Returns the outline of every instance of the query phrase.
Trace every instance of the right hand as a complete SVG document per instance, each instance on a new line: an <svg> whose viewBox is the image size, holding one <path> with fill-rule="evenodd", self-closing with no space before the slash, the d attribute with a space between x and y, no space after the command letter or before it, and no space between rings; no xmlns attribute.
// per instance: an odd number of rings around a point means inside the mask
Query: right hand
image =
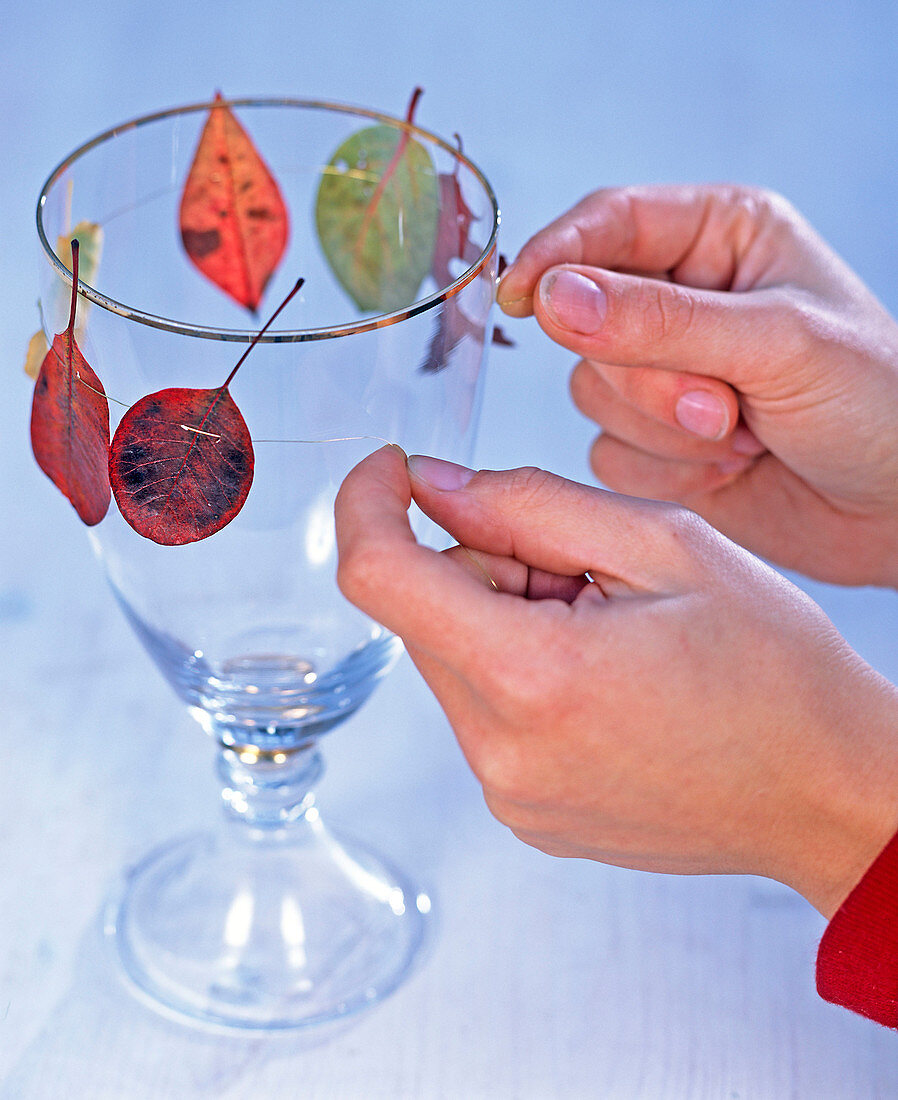
<svg viewBox="0 0 898 1100"><path fill-rule="evenodd" d="M494 815L525 841L553 854L670 873L753 873L786 881L830 917L898 828L898 691L859 659L807 596L686 510L589 488L535 469L477 473L430 458L410 458L392 445L370 455L346 477L335 503L340 585L347 598L399 635L448 716ZM441 554L416 543L406 514L412 500L461 544Z"/></svg>
<svg viewBox="0 0 898 1100"><path fill-rule="evenodd" d="M592 194L529 241L499 284L499 305L512 316L534 315L551 338L583 357L571 377L576 405L604 428L590 454L595 473L604 484L625 493L686 504L740 544L780 564L834 583L898 585L898 326L859 280L783 199L765 192L734 186L658 186L603 190ZM719 412L718 423L684 426L682 415L697 394Z"/></svg>

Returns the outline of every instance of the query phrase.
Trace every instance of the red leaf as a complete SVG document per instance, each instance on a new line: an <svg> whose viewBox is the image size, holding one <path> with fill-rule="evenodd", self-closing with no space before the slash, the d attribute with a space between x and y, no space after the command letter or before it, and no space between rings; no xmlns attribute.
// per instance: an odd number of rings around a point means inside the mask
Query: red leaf
<svg viewBox="0 0 898 1100"><path fill-rule="evenodd" d="M204 539L228 524L240 512L252 485L255 457L248 427L227 388L260 338L301 288L305 280L299 279L247 348L218 389L170 388L147 395L128 410L115 432L109 456L109 475L118 508L129 525L143 536L163 545L180 545Z"/></svg>
<svg viewBox="0 0 898 1100"><path fill-rule="evenodd" d="M217 92L216 105L210 110L185 184L180 207L180 233L188 256L203 274L241 305L255 313L267 284L282 258L288 238L288 215L279 187L246 131Z"/></svg>
<svg viewBox="0 0 898 1100"><path fill-rule="evenodd" d="M228 524L242 508L253 480L254 456L248 429L226 386L216 389L170 388L145 396L127 411L114 435L109 460L110 478L117 505L126 521L141 535L163 545L180 545L206 538Z"/></svg>
<svg viewBox="0 0 898 1100"><path fill-rule="evenodd" d="M452 273L452 260L463 260L467 266L477 261L481 251L469 239L470 228L475 218L464 199L456 173L441 173L439 177L440 213L432 267L433 276L441 290L449 285L460 272Z"/></svg>
<svg viewBox="0 0 898 1100"><path fill-rule="evenodd" d="M92 527L104 518L110 502L110 488L107 468L110 436L108 404L102 384L81 353L74 336L78 278L78 241L72 241L73 272L71 309L67 330L56 335L41 365L34 391L30 424L32 450L39 466L69 500L84 523Z"/></svg>
<svg viewBox="0 0 898 1100"><path fill-rule="evenodd" d="M440 213L431 272L440 290L446 287L462 272L453 270L453 262L459 260L469 267L480 257L480 249L469 238L471 224L477 220L463 197L458 177L458 161L455 172L439 174ZM483 331L461 312L456 296L446 299L437 317L437 324L420 370L427 373L436 373L447 365L450 354L466 335L483 341ZM492 343L502 346L515 346L498 326L493 332ZM460 151L462 140L456 135Z"/></svg>

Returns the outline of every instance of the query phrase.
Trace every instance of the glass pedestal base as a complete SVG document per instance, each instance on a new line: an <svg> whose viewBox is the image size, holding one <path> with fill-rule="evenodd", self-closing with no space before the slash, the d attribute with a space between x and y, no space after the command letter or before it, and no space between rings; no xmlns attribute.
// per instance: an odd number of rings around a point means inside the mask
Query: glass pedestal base
<svg viewBox="0 0 898 1100"><path fill-rule="evenodd" d="M223 828L220 834L194 836L154 851L128 875L120 896L111 904L105 925L130 980L153 1008L191 1023L242 1030L283 1031L333 1022L378 1002L394 990L408 972L423 939L431 902L386 864L360 846L336 840L323 826L314 807L284 829Z"/></svg>

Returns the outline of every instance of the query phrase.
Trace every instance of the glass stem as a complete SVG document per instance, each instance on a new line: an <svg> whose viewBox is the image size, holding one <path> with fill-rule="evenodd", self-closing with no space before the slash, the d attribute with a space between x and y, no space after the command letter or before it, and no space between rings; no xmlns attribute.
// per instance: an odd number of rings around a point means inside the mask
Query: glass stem
<svg viewBox="0 0 898 1100"><path fill-rule="evenodd" d="M264 751L252 746L232 746L220 745L217 766L222 785L221 798L226 817L233 824L243 823L259 839L270 838L273 831L284 830L308 820L315 803L314 789L324 769L322 757L314 743L295 748Z"/></svg>

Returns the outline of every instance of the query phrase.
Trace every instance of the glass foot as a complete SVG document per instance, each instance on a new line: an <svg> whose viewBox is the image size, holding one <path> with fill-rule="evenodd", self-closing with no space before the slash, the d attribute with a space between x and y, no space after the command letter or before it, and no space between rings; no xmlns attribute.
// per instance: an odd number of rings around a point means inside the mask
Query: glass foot
<svg viewBox="0 0 898 1100"><path fill-rule="evenodd" d="M129 979L153 1008L193 1023L226 1028L281 1031L333 1022L378 1002L395 989L408 972L424 936L431 902L385 863L357 844L335 840L311 809L298 832L296 826L277 834L244 828L188 838L158 849L133 869L107 913L106 932L114 944Z"/></svg>

